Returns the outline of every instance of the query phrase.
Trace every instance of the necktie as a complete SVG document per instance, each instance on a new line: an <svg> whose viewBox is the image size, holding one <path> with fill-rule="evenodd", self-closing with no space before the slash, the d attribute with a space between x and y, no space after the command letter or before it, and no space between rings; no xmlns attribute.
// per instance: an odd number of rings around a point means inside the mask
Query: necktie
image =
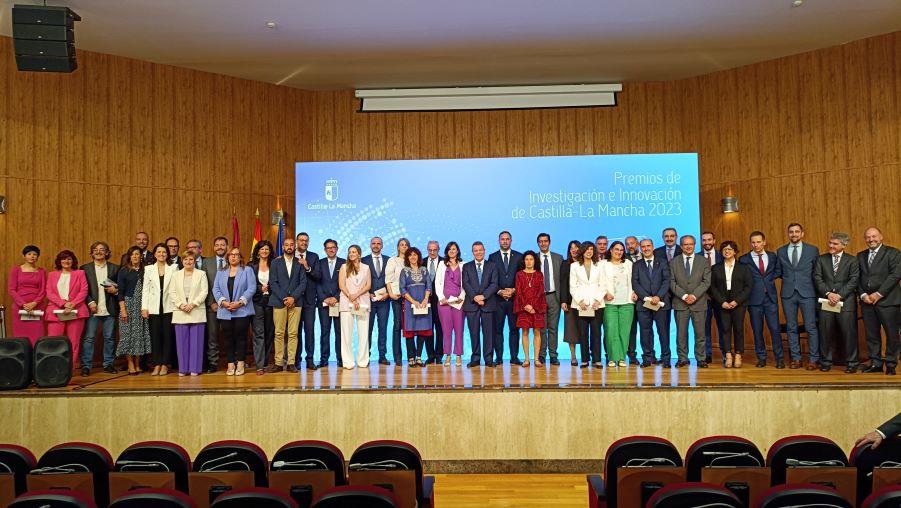
<svg viewBox="0 0 901 508"><path fill-rule="evenodd" d="M380 256L375 256L373 257L375 272L378 278L379 277L381 276L381 256L379 255Z"/></svg>
<svg viewBox="0 0 901 508"><path fill-rule="evenodd" d="M219 259L218 262L218 269L220 270L224 269L224 265L225 265L224 259Z"/></svg>
<svg viewBox="0 0 901 508"><path fill-rule="evenodd" d="M202 269L202 258L200 257L198 257L195 264L196 264L196 268L201 269Z"/></svg>
<svg viewBox="0 0 901 508"><path fill-rule="evenodd" d="M543 253L543 264L542 269L544 276L544 288L545 292L550 292L550 271L548 255Z"/></svg>
<svg viewBox="0 0 901 508"><path fill-rule="evenodd" d="M687 278L691 276L691 257L687 255L685 262L685 273Z"/></svg>
<svg viewBox="0 0 901 508"><path fill-rule="evenodd" d="M706 256L708 263L709 266L712 266L712 256L710 251L706 251Z"/></svg>
<svg viewBox="0 0 901 508"><path fill-rule="evenodd" d="M477 276L479 284L481 284L482 280L482 263L480 262L478 263L477 264Z"/></svg>
<svg viewBox="0 0 901 508"><path fill-rule="evenodd" d="M793 245L792 256L791 262L793 266L797 266L798 260L798 245Z"/></svg>
<svg viewBox="0 0 901 508"><path fill-rule="evenodd" d="M840 256L838 254L834 254L833 257L833 271L834 275L837 274L838 269L839 265Z"/></svg>
<svg viewBox="0 0 901 508"><path fill-rule="evenodd" d="M503 253L503 259L505 272L507 272L509 268L509 254L507 253Z"/></svg>
<svg viewBox="0 0 901 508"><path fill-rule="evenodd" d="M334 260L329 260L329 265L330 277L333 277L334 275Z"/></svg>
<svg viewBox="0 0 901 508"><path fill-rule="evenodd" d="M877 250L870 250L868 261L868 266L872 265L872 264L877 253Z"/></svg>
<svg viewBox="0 0 901 508"><path fill-rule="evenodd" d="M652 271L652 261L650 260L646 260L647 265L649 272Z"/></svg>
<svg viewBox="0 0 901 508"><path fill-rule="evenodd" d="M430 259L429 273L430 277L434 280L435 270L435 261L434 259Z"/></svg>
<svg viewBox="0 0 901 508"><path fill-rule="evenodd" d="M673 253L674 247L667 247L667 257L668 261L671 261L673 257Z"/></svg>
<svg viewBox="0 0 901 508"><path fill-rule="evenodd" d="M759 272L761 275L765 275L765 270L762 253L761 255L756 256L758 257L758 266Z"/></svg>

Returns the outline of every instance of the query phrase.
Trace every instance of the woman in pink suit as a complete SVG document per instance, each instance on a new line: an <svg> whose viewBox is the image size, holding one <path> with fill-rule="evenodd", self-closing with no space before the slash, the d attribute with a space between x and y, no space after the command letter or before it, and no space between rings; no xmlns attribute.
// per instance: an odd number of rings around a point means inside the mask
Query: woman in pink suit
<svg viewBox="0 0 901 508"><path fill-rule="evenodd" d="M46 277L44 269L36 266L38 260L40 256L40 249L33 245L28 245L22 251L25 262L21 265L13 267L8 278L8 291L14 303L15 308L12 314L12 325L13 337L28 337L33 346L39 337L45 335L43 319L29 320L22 320L19 311L24 310L30 312L44 310L46 294Z"/></svg>
<svg viewBox="0 0 901 508"><path fill-rule="evenodd" d="M72 358L79 358L79 348L81 336L89 313L85 300L88 294L88 286L84 271L77 269L78 263L75 254L68 250L63 250L56 256L55 263L56 270L48 274L47 287L47 297L49 301L45 316L48 323L48 335L53 336L67 336L72 346Z"/></svg>

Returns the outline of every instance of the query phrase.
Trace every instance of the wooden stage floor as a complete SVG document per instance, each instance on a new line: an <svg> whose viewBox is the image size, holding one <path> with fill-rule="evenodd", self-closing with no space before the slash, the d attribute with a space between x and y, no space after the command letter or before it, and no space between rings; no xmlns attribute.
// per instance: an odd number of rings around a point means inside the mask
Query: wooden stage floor
<svg viewBox="0 0 901 508"><path fill-rule="evenodd" d="M326 392L330 391L351 392L491 390L541 390L708 389L842 389L899 387L898 377L879 374L845 374L840 366L827 373L816 371L776 369L771 364L765 368L756 368L753 364L737 369L725 369L718 365L699 370L694 364L686 368L666 368L658 366L643 369L633 365L623 368L577 368L568 364L521 367L507 364L494 368L480 367L471 369L464 367L433 365L424 368L372 365L368 368L343 369L332 363L329 367L313 371L301 370L297 373L282 372L259 375L251 369L243 376L226 376L224 371L193 377L180 377L175 373L157 377L146 372L136 376L106 374L96 368L89 377L75 376L67 387L52 389L31 389L15 392L0 392L0 396L66 394L70 395L89 394L125 395L175 393L222 392Z"/></svg>

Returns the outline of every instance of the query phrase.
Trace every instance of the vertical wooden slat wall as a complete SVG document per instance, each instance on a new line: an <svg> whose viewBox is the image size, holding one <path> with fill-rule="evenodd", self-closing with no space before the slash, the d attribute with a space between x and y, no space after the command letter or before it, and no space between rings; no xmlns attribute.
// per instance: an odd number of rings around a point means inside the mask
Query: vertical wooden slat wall
<svg viewBox="0 0 901 508"><path fill-rule="evenodd" d="M232 209L238 216L244 244L249 248L254 210L259 207L267 235L275 237L267 218L278 205L293 212L294 161L312 161L485 157L699 151L702 223L721 239L734 238L746 249L749 230L761 229L769 235L771 248L784 242L784 224L795 219L805 224L809 241L822 245L829 230L850 231L853 251L863 248L862 232L870 224L881 226L890 244L901 245L901 31L834 47L679 81L626 84L617 107L551 110L359 114L352 91L311 92L88 52L79 53L79 71L71 75L20 73L15 68L10 39L0 37L0 193L9 199L9 212L0 218L0 288L25 243L36 243L44 250L42 265L49 268L55 253L66 246L85 259L90 241L105 238L118 255L128 246L136 230L148 230L154 243L169 235L208 241L217 234L229 235ZM720 199L728 194L740 198L740 214L721 215Z"/></svg>

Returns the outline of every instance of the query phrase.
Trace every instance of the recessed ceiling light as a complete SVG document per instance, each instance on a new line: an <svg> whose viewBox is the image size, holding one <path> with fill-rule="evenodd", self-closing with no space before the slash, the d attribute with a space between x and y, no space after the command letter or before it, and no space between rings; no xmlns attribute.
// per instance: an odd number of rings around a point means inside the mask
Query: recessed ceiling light
<svg viewBox="0 0 901 508"><path fill-rule="evenodd" d="M792 7L799 7L804 4L804 0L793 0L792 3Z"/></svg>
<svg viewBox="0 0 901 508"><path fill-rule="evenodd" d="M267 21L265 24L266 27L270 29L273 29L277 27L277 23L274 21ZM795 0L797 1L799 0Z"/></svg>

